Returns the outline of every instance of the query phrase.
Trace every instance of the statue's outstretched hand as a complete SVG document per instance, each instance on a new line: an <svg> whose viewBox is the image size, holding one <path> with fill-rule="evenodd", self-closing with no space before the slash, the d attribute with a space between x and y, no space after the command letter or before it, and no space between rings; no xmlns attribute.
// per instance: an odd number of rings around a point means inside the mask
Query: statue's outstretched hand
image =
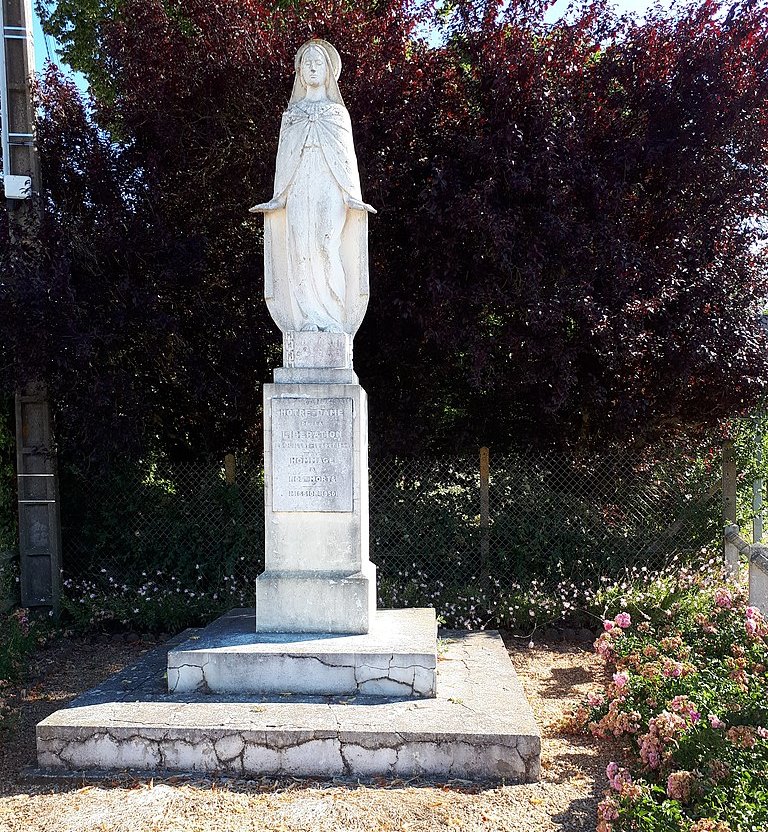
<svg viewBox="0 0 768 832"><path fill-rule="evenodd" d="M345 201L348 207L353 210L359 210L366 211L369 213L376 214L377 212L375 208L369 204L349 196L347 196Z"/></svg>
<svg viewBox="0 0 768 832"><path fill-rule="evenodd" d="M283 198L277 197L265 203L261 203L254 206L249 209L249 213L266 213L284 208L285 206L285 199Z"/></svg>

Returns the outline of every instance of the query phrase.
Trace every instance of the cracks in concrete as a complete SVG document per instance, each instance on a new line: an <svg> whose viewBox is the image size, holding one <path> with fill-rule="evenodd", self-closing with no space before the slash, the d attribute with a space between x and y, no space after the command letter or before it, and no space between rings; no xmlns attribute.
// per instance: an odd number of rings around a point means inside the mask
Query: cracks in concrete
<svg viewBox="0 0 768 832"><path fill-rule="evenodd" d="M247 697L170 697L166 693L137 707L138 700L121 702L117 697L107 702L60 711L38 728L39 764L53 770L220 771L238 775L448 776L536 780L539 775L540 739L511 666L500 641L474 651L472 634L447 647L447 655L440 665L440 698L434 699L357 698L347 704L300 700L265 702L255 711ZM401 693L409 688L412 672L426 679L413 656L388 652L348 669L355 685L385 681ZM460 709L447 702L449 696L462 700ZM201 661L187 667L201 673ZM321 671L328 674L339 669L335 664Z"/></svg>
<svg viewBox="0 0 768 832"><path fill-rule="evenodd" d="M406 657L396 653L381 655L340 654L336 656L285 652L252 656L240 655L229 674L219 660L215 678L210 678L207 669L212 660L196 662L177 661L167 666L168 687L170 694L197 693L206 695L232 692L232 677L243 681L242 692L258 695L278 694L287 689L306 695L361 695L407 698L430 698L435 696L436 682L436 668L432 657L426 654L423 661L403 661ZM318 677L308 665L320 665L324 669ZM225 689L219 680L226 677L228 681Z"/></svg>
<svg viewBox="0 0 768 832"><path fill-rule="evenodd" d="M181 663L172 665L169 663L167 669L168 689L170 693L196 693L207 694L212 692L206 677L206 670L211 660L200 663ZM185 668L193 671L195 675L199 672L200 678L196 680L191 680L184 678L189 674L181 674ZM175 682L171 682L172 674L175 674Z"/></svg>
<svg viewBox="0 0 768 832"><path fill-rule="evenodd" d="M222 771L240 775L255 774L342 774L349 776L363 772L386 775L483 777L491 775L528 781L536 780L539 775L539 757L534 748L520 749L506 745L490 744L481 737L475 742L436 735L420 739L396 731L376 737L352 737L335 716L335 731L311 733L292 742L270 742L268 735L254 737L243 731L223 732L214 736L184 737L177 732L165 733L161 738L147 736L140 731L118 736L113 731L99 732L67 742L57 751L53 743L43 743L41 754L49 768L109 768L107 754L110 743L121 768L129 767L139 770L162 769L180 771ZM84 753L90 749L96 755L86 759Z"/></svg>

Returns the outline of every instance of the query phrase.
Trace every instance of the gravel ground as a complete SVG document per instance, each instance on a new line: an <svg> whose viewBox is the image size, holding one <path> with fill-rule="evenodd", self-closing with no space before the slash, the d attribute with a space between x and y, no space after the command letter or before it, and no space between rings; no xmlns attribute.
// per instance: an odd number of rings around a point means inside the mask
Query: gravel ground
<svg viewBox="0 0 768 832"><path fill-rule="evenodd" d="M106 644L64 641L41 650L35 658L26 687L17 689L11 700L17 710L16 725L0 742L0 832L92 832L248 832L255 830L290 832L339 832L343 830L391 830L395 832L431 832L435 830L503 832L594 832L597 801L606 785L604 771L611 754L588 739L564 735L557 726L563 714L601 680L602 667L588 646L571 644L525 647L509 644L510 657L522 681L543 734L542 780L535 784L490 787L466 782L382 781L360 783L266 778L254 781L214 781L172 777L151 781L41 783L23 779L21 769L35 763L34 725L82 691L135 660L147 644L111 642Z"/></svg>

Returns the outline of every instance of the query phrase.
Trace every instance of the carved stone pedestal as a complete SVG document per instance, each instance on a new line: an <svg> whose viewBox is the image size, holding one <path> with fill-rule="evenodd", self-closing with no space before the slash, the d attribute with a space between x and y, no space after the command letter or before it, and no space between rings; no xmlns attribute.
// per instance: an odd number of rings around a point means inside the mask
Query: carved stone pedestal
<svg viewBox="0 0 768 832"><path fill-rule="evenodd" d="M310 333L286 333L284 340L284 367L275 371L276 383L264 386L265 510L265 571L256 581L256 628L258 632L367 634L376 608L376 575L368 553L367 399L351 367L351 337L343 334L314 332Z"/></svg>

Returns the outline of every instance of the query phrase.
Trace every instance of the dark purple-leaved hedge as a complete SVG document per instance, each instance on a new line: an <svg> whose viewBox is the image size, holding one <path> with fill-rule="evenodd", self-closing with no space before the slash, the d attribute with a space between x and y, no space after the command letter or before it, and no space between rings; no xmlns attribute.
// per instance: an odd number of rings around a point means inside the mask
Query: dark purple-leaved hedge
<svg viewBox="0 0 768 832"><path fill-rule="evenodd" d="M513 0L509 5L465 0L441 8L405 0L279 2L275 0L116 0L97 4L67 0L48 24L69 46L69 59L93 79L94 99L85 105L74 87L52 70L39 82L39 139L45 179L41 225L12 237L3 216L0 289L1 386L8 391L32 377L47 380L55 404L61 444L99 459L157 449L179 458L260 446L260 387L280 360L280 337L262 302L261 224L246 208L270 196L279 123L290 92L295 50L311 35L330 39L343 57L341 88L352 118L365 198L380 210L370 223L372 303L355 343L355 367L371 399L371 440L374 451L411 452L552 443L591 448L613 442L642 444L664 436L705 432L757 403L766 388L768 352L759 317L768 292L760 222L768 213L768 10L765 2L691 3L639 23L615 17L604 3L587 4L556 24L544 25L544 6Z"/></svg>

